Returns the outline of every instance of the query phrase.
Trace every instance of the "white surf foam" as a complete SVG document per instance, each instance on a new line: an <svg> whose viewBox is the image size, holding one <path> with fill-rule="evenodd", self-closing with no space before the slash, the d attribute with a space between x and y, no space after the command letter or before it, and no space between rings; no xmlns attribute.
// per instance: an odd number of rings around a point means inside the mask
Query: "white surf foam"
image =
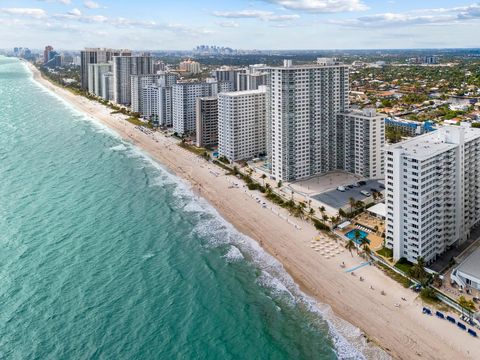
<svg viewBox="0 0 480 360"><path fill-rule="evenodd" d="M240 250L236 247L234 246L230 246L229 251L228 249L227 253L222 257L228 261L226 262L236 262L240 261L244 259L244 257Z"/></svg>
<svg viewBox="0 0 480 360"><path fill-rule="evenodd" d="M113 146L109 148L112 151L118 151L116 152L124 151L128 149L124 144L118 144L120 145Z"/></svg>

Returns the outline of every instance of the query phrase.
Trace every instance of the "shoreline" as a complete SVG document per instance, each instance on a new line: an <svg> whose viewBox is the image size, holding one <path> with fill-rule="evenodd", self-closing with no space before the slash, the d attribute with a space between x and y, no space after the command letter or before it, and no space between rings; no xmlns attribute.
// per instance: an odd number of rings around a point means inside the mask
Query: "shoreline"
<svg viewBox="0 0 480 360"><path fill-rule="evenodd" d="M87 99L55 85L41 76L40 72L30 63L24 62L33 74L33 79L81 112L86 114L112 130L122 138L140 148L178 177L187 181L195 192L210 203L222 217L239 231L257 242L265 251L277 259L303 292L331 309L335 315L361 330L370 341L386 350L393 358L404 359L418 358L433 359L443 359L480 358L480 347L478 341L445 321L421 315L422 304L416 299L417 295L386 276L378 269L368 266L357 271L366 281L360 282L357 277L345 273L339 266L343 260L349 269L365 261L345 252L328 261L310 248L310 242L318 233L311 224L295 219L301 225L301 230L296 229L290 224L259 205L249 194L253 192L228 187L234 177L212 175L211 168L223 175L222 170L177 145L178 141L157 133L155 138L139 131L120 114L109 114L112 110L96 102ZM373 358L375 349L364 348L365 356ZM387 292L385 296L380 295L381 290ZM275 208L284 215L285 210ZM401 308L393 305L401 302ZM405 297L408 301L402 302L401 297Z"/></svg>

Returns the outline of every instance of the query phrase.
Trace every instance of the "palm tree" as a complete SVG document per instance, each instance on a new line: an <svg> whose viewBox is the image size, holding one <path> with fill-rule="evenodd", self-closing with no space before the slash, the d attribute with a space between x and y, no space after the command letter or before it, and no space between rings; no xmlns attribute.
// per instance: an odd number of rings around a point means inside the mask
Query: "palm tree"
<svg viewBox="0 0 480 360"><path fill-rule="evenodd" d="M262 177L263 182L263 186L265 186L265 179L267 178L266 174L262 174L261 179Z"/></svg>
<svg viewBox="0 0 480 360"><path fill-rule="evenodd" d="M370 252L369 243L367 239L366 238L362 238L360 241L361 246L367 258L368 256L369 258Z"/></svg>
<svg viewBox="0 0 480 360"><path fill-rule="evenodd" d="M417 279L420 280L424 279L426 276L425 265L425 261L423 257L418 257L416 262L412 267L410 270L412 276Z"/></svg>
<svg viewBox="0 0 480 360"><path fill-rule="evenodd" d="M350 213L354 212L353 211L353 207L354 208L356 204L356 200L352 197L351 197L347 200L349 201L350 209Z"/></svg>
<svg viewBox="0 0 480 360"><path fill-rule="evenodd" d="M322 207L319 207L319 211L323 214L326 210L324 206L320 206Z"/></svg>
<svg viewBox="0 0 480 360"><path fill-rule="evenodd" d="M312 208L310 208L309 213L310 216L313 216L315 214L315 210Z"/></svg>
<svg viewBox="0 0 480 360"><path fill-rule="evenodd" d="M354 237L356 244L361 244L363 239L362 240L361 234L359 230L355 230L354 235ZM358 247L357 249L357 254L358 252Z"/></svg>
<svg viewBox="0 0 480 360"><path fill-rule="evenodd" d="M345 248L349 251L352 257L353 257L352 250L356 248L356 246L353 240L351 238L350 241L349 239L345 245Z"/></svg>

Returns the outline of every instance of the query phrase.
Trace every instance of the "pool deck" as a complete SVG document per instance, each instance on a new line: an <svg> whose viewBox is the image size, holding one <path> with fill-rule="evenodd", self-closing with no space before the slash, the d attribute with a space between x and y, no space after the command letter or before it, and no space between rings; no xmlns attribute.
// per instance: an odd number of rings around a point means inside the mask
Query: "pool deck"
<svg viewBox="0 0 480 360"><path fill-rule="evenodd" d="M372 251L376 251L381 249L383 247L383 243L384 239L380 236L371 232L367 232L368 234L367 238L370 242L369 246ZM341 230L337 230L340 234L346 237L347 233L353 230L362 230L357 227L358 226L350 225L345 228Z"/></svg>

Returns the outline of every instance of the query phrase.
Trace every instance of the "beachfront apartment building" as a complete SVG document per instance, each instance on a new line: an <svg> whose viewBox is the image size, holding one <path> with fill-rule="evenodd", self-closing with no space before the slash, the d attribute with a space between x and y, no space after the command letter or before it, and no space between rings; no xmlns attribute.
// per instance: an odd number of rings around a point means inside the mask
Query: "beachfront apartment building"
<svg viewBox="0 0 480 360"><path fill-rule="evenodd" d="M196 99L196 146L200 147L209 148L214 147L218 145L218 100L217 95L213 97L204 97Z"/></svg>
<svg viewBox="0 0 480 360"><path fill-rule="evenodd" d="M112 71L112 64L104 64L98 63L100 64L88 64L88 92L97 96L101 97L103 93L102 88L102 83L103 75Z"/></svg>
<svg viewBox="0 0 480 360"><path fill-rule="evenodd" d="M349 108L349 67L333 59L322 59L317 60L317 64L305 65L293 65L291 60L284 60L284 66L278 67L267 67L267 119L268 129L267 146L272 168L271 173L276 180L291 181L302 179L340 169L344 166L338 144L338 127L337 115L346 112Z"/></svg>
<svg viewBox="0 0 480 360"><path fill-rule="evenodd" d="M107 72L102 75L102 81L101 79L102 84L101 91L102 89L101 97L106 100L111 101L115 100L114 99L113 82L113 72Z"/></svg>
<svg viewBox="0 0 480 360"><path fill-rule="evenodd" d="M266 155L266 120L266 89L263 87L258 90L222 93L218 94L218 151L220 156L224 156L231 161L246 160Z"/></svg>
<svg viewBox="0 0 480 360"><path fill-rule="evenodd" d="M233 82L219 82L213 81L211 82L186 82L174 84L172 87L172 119L174 132L180 135L191 135L195 134L196 126L196 99L199 97L206 97L215 96L219 93L233 91Z"/></svg>
<svg viewBox="0 0 480 360"><path fill-rule="evenodd" d="M143 93L144 89L148 86L157 85L159 80L162 75L161 74L153 74L133 75L130 77L131 81L131 111L135 113L144 114L143 104L144 100Z"/></svg>
<svg viewBox="0 0 480 360"><path fill-rule="evenodd" d="M176 73L163 72L158 74L159 76L155 84L147 85L141 89L142 105L142 116L152 120L162 127L171 127L173 123L172 116L172 85L178 81L179 75Z"/></svg>
<svg viewBox="0 0 480 360"><path fill-rule="evenodd" d="M395 261L403 257L414 263L418 257L423 257L428 264L451 247L463 244L469 237L471 229L479 223L480 217L480 135L480 129L446 126L434 131L386 148L385 184L386 218L386 246L392 249Z"/></svg>
<svg viewBox="0 0 480 360"><path fill-rule="evenodd" d="M89 64L104 64L108 63L112 60L113 56L131 56L132 53L131 50L119 49L95 48L85 48L85 50L82 50L80 56L80 82L83 89L88 89L89 69Z"/></svg>
<svg viewBox="0 0 480 360"><path fill-rule="evenodd" d="M153 59L148 55L143 55L141 56L113 56L114 96L114 101L118 104L130 106L131 104L131 76L136 75L144 75L153 73Z"/></svg>
<svg viewBox="0 0 480 360"><path fill-rule="evenodd" d="M374 109L364 109L337 114L337 135L338 137L337 144L339 160L339 168L364 178L383 178L384 174L384 157L385 135L385 121L384 116L377 114Z"/></svg>

